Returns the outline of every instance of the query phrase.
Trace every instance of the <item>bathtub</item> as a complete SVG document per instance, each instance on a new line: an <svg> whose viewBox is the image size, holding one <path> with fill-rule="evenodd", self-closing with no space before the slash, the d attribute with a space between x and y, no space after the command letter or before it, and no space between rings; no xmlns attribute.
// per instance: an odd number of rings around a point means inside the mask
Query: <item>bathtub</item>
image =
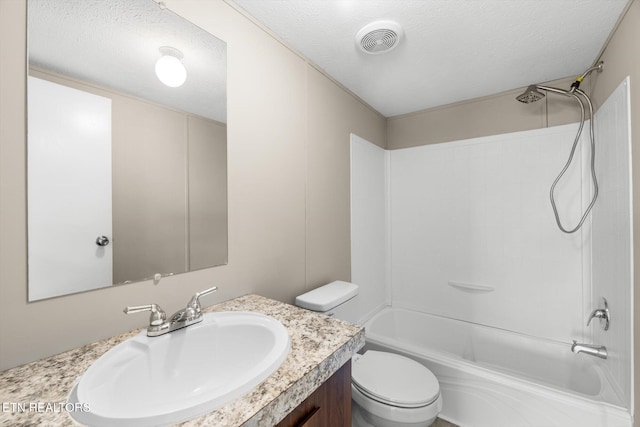
<svg viewBox="0 0 640 427"><path fill-rule="evenodd" d="M583 354L575 355L570 350L570 344L536 338L512 332L395 307L386 307L365 323L366 343L365 349L383 350L405 355L425 365L436 375L440 383L444 406L440 417L464 427L561 427L579 425L585 427L632 427L629 411L620 406L617 396L610 386L601 367L606 361Z"/></svg>

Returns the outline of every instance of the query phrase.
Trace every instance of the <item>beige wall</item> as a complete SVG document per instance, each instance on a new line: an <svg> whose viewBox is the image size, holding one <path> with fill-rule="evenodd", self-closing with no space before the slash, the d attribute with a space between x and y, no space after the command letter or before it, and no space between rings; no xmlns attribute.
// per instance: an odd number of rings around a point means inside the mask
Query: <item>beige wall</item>
<svg viewBox="0 0 640 427"><path fill-rule="evenodd" d="M112 99L113 169L113 203L114 283L151 277L155 274L178 273L208 266L224 264L227 260L226 133L226 125L130 97L111 94ZM208 222L200 220L208 214Z"/></svg>
<svg viewBox="0 0 640 427"><path fill-rule="evenodd" d="M0 370L143 326L148 316L127 316L121 313L124 306L156 302L169 312L182 308L193 293L215 284L221 290L203 301L207 305L251 292L289 302L298 294L323 281L349 278L349 185L348 162L349 132L354 132L383 146L385 139L385 120L344 91L248 19L221 1L164 0L168 7L226 42L228 49L228 172L229 264L162 279L157 285L149 281L31 303L27 303L26 252L25 139L25 0L0 1Z"/></svg>
<svg viewBox="0 0 640 427"><path fill-rule="evenodd" d="M390 149L396 149L472 138L560 125L578 121L580 117L576 102L562 96L550 95L541 100L531 104L520 103L515 98L525 90L523 88L498 94L390 118L387 124L387 144ZM545 83L546 85L567 88L574 81L573 77ZM581 87L586 90L589 82L585 82Z"/></svg>
<svg viewBox="0 0 640 427"><path fill-rule="evenodd" d="M155 274L186 271L187 234L185 217L187 196L185 183L187 146L186 141L186 116L179 112L157 105L121 96L111 96L112 101L113 245L114 283L151 277Z"/></svg>
<svg viewBox="0 0 640 427"><path fill-rule="evenodd" d="M309 85L308 100L308 115L307 184L306 214L308 219L306 248L307 256L307 285L308 289L339 279L348 281L351 275L350 228L350 133L354 133L363 138L384 148L385 122L376 120L377 115L343 91L318 71L309 66L307 76Z"/></svg>
<svg viewBox="0 0 640 427"><path fill-rule="evenodd" d="M221 265L227 262L227 248L228 244L227 231L227 159L226 150L227 144L226 125L197 117L189 116L188 121L188 226L189 239L188 270L195 270L214 265Z"/></svg>

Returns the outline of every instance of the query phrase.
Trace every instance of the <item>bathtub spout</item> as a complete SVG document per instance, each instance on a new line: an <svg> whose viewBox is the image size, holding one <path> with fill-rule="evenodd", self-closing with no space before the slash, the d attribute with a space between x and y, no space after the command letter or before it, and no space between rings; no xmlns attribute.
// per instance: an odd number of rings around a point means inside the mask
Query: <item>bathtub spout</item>
<svg viewBox="0 0 640 427"><path fill-rule="evenodd" d="M579 343L573 339L573 343L571 347L571 351L577 354L579 353L583 353L604 359L607 359L608 354L605 346L601 346L588 344Z"/></svg>

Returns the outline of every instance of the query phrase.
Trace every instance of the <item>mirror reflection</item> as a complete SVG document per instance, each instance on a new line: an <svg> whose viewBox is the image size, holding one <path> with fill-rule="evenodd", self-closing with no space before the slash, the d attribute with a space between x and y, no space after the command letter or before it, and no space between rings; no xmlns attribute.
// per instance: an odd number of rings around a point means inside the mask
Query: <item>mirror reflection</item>
<svg viewBox="0 0 640 427"><path fill-rule="evenodd" d="M28 0L28 194L28 268L30 301L226 264L227 258L226 91L226 43L150 0Z"/></svg>

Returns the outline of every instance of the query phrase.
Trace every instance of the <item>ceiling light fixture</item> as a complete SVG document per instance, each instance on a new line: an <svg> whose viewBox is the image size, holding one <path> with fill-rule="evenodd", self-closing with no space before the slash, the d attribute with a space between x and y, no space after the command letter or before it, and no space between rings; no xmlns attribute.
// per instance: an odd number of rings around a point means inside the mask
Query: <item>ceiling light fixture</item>
<svg viewBox="0 0 640 427"><path fill-rule="evenodd" d="M155 64L155 71L158 78L162 83L170 87L180 87L186 80L187 75L185 67L181 60L185 56L177 49L172 47L164 46L159 48L162 55Z"/></svg>

